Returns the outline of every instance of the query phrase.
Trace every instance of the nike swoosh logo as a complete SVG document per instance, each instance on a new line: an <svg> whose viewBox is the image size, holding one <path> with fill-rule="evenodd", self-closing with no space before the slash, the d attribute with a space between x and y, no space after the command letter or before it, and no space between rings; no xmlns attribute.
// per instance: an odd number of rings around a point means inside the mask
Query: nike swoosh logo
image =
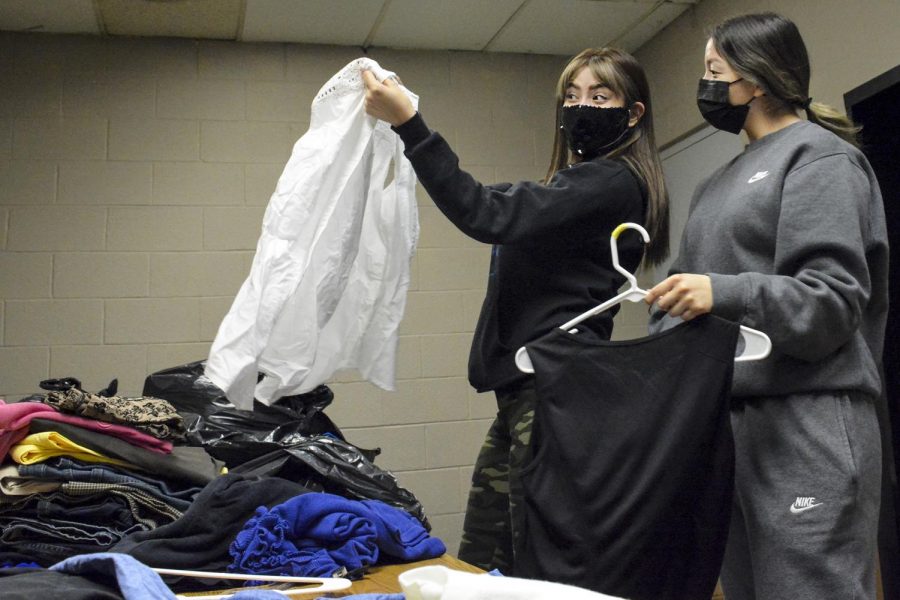
<svg viewBox="0 0 900 600"><path fill-rule="evenodd" d="M808 506L802 507L797 507L793 505L790 508L791 513L797 514L811 509L822 505L824 503L813 504Z"/></svg>
<svg viewBox="0 0 900 600"><path fill-rule="evenodd" d="M762 172L758 172L750 178L749 177L748 183L752 183L762 179L766 177L768 175L768 171L760 171Z"/></svg>

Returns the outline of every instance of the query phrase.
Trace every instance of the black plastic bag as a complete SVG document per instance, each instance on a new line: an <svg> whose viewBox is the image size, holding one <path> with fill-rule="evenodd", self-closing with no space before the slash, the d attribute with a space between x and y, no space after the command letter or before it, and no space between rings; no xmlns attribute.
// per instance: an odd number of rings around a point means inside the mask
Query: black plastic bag
<svg viewBox="0 0 900 600"><path fill-rule="evenodd" d="M373 462L381 449L361 449L347 442L335 424L322 411L333 399L332 390L323 385L306 394L282 398L270 407L254 400L254 411L239 410L228 401L223 392L203 375L204 360L153 373L146 378L143 393L168 400L185 419L188 444L203 447L211 456L224 462L231 472L252 475L279 477L297 482L312 490L323 491L355 499L375 499L404 510L419 520L430 531L423 507L411 492L399 486L393 474L378 467Z"/></svg>
<svg viewBox="0 0 900 600"><path fill-rule="evenodd" d="M431 529L421 504L412 493L400 486L393 474L378 467L358 448L347 442L326 436L314 436L287 447L280 448L236 467L231 472L245 475L277 477L297 482L312 490L327 492L353 499L375 499L404 510L419 520L427 531Z"/></svg>
<svg viewBox="0 0 900 600"><path fill-rule="evenodd" d="M333 392L324 384L305 394L283 397L270 406L254 400L254 410L249 411L237 409L225 396L224 392L203 375L205 361L201 360L156 372L145 378L143 395L167 399L184 418L187 431L187 445L204 447L210 455L224 462L230 468L276 449L301 442L309 436L327 434L341 440L345 439L336 424L323 412L333 399ZM371 460L379 451L363 451Z"/></svg>

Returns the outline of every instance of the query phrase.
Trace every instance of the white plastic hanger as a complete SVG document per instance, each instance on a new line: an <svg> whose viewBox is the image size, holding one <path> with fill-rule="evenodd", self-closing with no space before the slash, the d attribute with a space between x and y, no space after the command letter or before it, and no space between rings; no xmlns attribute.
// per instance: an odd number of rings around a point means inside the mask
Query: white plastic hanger
<svg viewBox="0 0 900 600"><path fill-rule="evenodd" d="M645 243L649 242L649 233L639 224L629 222L621 224L615 228L611 234L610 241L611 255L614 268L625 277L628 283L627 289L599 305L579 315L561 326L559 328L576 334L577 329L571 329L576 325L584 320L602 312L626 300L633 302L642 301L648 292L638 287L636 277L620 265L617 248L617 239L621 233L627 229L635 229L641 234ZM735 362L759 360L767 357L771 351L771 340L764 332L741 325L740 332L744 345L742 353L735 358ZM516 364L520 371L527 373L534 373L534 369L525 347L521 346L517 351L515 357Z"/></svg>
<svg viewBox="0 0 900 600"><path fill-rule="evenodd" d="M321 584L315 587L300 587L281 590L268 590L278 592L288 598L296 596L311 594L321 595L323 593L341 590L349 588L352 582L345 578L327 578L249 574L222 572L214 572L183 570L159 568L152 568L152 570L161 575L168 575L206 579L229 579L301 584ZM193 595L176 595L176 598L186 600L215 600L226 599L234 595L235 590L223 593L199 596Z"/></svg>

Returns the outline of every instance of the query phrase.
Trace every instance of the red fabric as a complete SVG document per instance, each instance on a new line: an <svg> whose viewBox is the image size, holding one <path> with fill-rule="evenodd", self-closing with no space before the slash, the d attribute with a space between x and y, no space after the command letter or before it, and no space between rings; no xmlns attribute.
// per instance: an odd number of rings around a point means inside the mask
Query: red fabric
<svg viewBox="0 0 900 600"><path fill-rule="evenodd" d="M159 439L131 427L62 413L48 405L36 402L21 402L7 404L0 398L0 457L5 457L12 446L28 435L28 427L31 419L36 418L63 422L116 437L140 447L163 454L171 453L173 446L171 442Z"/></svg>

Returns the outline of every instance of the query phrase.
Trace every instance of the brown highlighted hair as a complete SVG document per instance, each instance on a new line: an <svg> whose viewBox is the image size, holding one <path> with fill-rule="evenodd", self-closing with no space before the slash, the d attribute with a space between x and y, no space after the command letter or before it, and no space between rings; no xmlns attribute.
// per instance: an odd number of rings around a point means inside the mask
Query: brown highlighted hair
<svg viewBox="0 0 900 600"><path fill-rule="evenodd" d="M827 129L855 146L859 146L858 135L860 128L841 112L825 104L811 101L809 96L810 64L806 47L797 27L792 21L775 13L768 12L742 15L725 20L714 28L710 36L717 51L740 76L763 89L775 110L805 110L809 120Z"/></svg>
<svg viewBox="0 0 900 600"><path fill-rule="evenodd" d="M665 260L669 252L669 203L661 164L656 146L653 124L653 113L648 83L643 68L633 56L621 50L613 48L594 48L584 50L572 59L564 69L558 81L556 93L556 126L550 165L545 181L549 181L557 172L572 161L564 136L560 129L565 92L582 68L589 67L596 78L624 100L624 106L629 109L636 101L644 104L644 113L635 126L630 129L627 138L603 157L623 161L642 182L647 194L647 213L644 225L650 236L650 243L645 247L644 260L645 265L656 265Z"/></svg>

